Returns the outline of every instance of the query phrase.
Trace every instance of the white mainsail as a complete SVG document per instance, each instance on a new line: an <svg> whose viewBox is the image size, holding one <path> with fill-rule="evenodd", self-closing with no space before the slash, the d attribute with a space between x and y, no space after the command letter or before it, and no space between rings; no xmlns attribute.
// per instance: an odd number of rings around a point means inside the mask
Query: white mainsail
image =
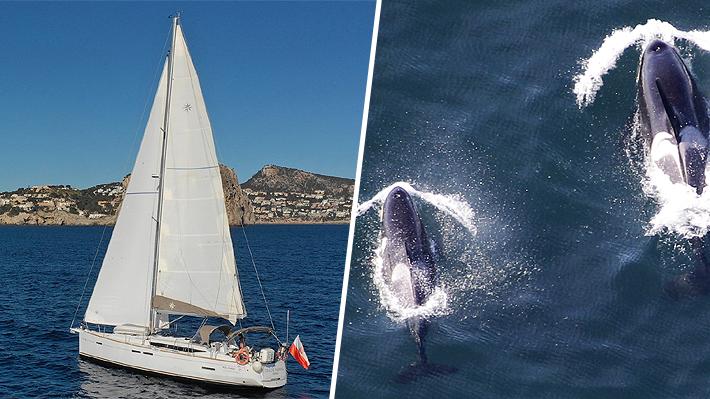
<svg viewBox="0 0 710 399"><path fill-rule="evenodd" d="M181 30L178 24L175 31L172 66L172 82L165 164L161 188L163 201L159 236L158 267L153 293L153 278L155 270L155 242L158 216L159 188L168 69L166 61L139 152L107 252L85 315L85 322L108 325L131 324L150 328L151 313L154 309L160 314L178 314L222 317L234 322L246 315L239 283L229 229L219 168L211 128L198 79Z"/></svg>
<svg viewBox="0 0 710 399"><path fill-rule="evenodd" d="M159 263L156 290L156 308L165 313L221 316L233 322L245 315L235 264L232 242L230 234L218 161L216 155L211 128L198 78L179 24L176 33L173 66L173 83L164 182L163 205L159 244Z"/></svg>

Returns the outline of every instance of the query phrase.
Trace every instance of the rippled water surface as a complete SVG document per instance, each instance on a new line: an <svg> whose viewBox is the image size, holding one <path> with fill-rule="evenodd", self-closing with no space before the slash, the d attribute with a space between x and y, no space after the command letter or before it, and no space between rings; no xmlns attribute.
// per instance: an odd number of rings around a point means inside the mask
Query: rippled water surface
<svg viewBox="0 0 710 399"><path fill-rule="evenodd" d="M279 336L285 337L286 309L291 308L290 335L300 334L311 362L311 370L304 370L294 361L288 361L289 381L286 387L265 393L253 392L224 392L163 378L146 376L121 369L108 368L78 359L78 336L69 333L69 326L102 234L103 227L0 227L0 346L4 353L0 367L0 397L114 397L118 398L151 397L159 398L204 397L322 398L328 396L339 307L343 266L348 230L347 226L327 225L323 226L254 226L246 230ZM241 228L233 228L232 233L244 296L249 315L244 325L268 325L269 321L258 287ZM97 268L93 270L79 320L90 294L111 229L107 228L97 263ZM189 322L181 324L181 328L189 329Z"/></svg>
<svg viewBox="0 0 710 399"><path fill-rule="evenodd" d="M650 229L660 204L645 192L641 154L632 136L639 48L633 45L621 54L590 105L580 110L574 90L575 77L583 72L582 60L588 59L614 29L641 24L654 17L685 31L710 29L705 3L664 5L652 2L588 2L532 1L522 4L473 2L388 2L383 3L360 195L361 204L395 181L406 181L419 191L458 196L474 209L475 234L435 207L416 197L424 223L443 253L438 266L448 298L447 311L433 317L426 348L432 362L457 368L457 372L424 376L407 383L396 383L399 372L416 359L416 349L404 324L383 308L373 276L379 229L378 212L368 212L358 217L337 387L338 398L382 397L581 398L709 397L710 393L710 296L674 301L663 292L664 283L693 267L687 243L675 234ZM691 43L677 42L705 93L710 93L710 54Z"/></svg>

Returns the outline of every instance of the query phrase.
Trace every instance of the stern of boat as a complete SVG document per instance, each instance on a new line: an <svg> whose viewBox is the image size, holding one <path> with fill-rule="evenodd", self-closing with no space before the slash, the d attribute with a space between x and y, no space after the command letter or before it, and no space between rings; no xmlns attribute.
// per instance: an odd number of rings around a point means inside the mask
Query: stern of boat
<svg viewBox="0 0 710 399"><path fill-rule="evenodd" d="M285 362L281 360L279 360L273 363L264 365L260 373L253 370L260 378L258 380L264 388L273 389L283 387L287 382L287 372Z"/></svg>

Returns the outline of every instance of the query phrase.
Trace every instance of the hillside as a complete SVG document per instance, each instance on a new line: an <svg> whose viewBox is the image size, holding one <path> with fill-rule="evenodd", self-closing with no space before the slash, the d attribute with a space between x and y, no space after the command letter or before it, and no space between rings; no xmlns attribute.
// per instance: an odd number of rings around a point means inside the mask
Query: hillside
<svg viewBox="0 0 710 399"><path fill-rule="evenodd" d="M86 189L79 189L66 185L48 185L23 188L10 192L0 193L0 224L65 225L109 225L115 223L117 213L120 208L126 188L130 179L129 175L120 182L102 184ZM220 169L229 223L232 225L255 224L254 210L251 203L242 191L235 170L220 164Z"/></svg>
<svg viewBox="0 0 710 399"><path fill-rule="evenodd" d="M354 180L345 178L321 175L292 168L270 165L266 165L258 172L243 184L242 188L254 191L275 192L293 192L314 193L319 190L328 195L346 195L352 198L354 185Z"/></svg>
<svg viewBox="0 0 710 399"><path fill-rule="evenodd" d="M257 223L345 223L349 222L352 205L352 197L354 186L354 180L344 178L321 175L296 169L270 165L266 165L242 186L245 193L249 198L254 206Z"/></svg>
<svg viewBox="0 0 710 399"><path fill-rule="evenodd" d="M235 170L224 165L219 165L229 223L235 225L262 223L344 223L349 222L354 180L320 175L289 168L267 165L240 187ZM25 225L110 225L115 223L130 176L119 182L107 183L81 190L67 185L54 185L34 186L0 193L0 224ZM254 190L255 186L264 190ZM247 187L250 181L252 188Z"/></svg>

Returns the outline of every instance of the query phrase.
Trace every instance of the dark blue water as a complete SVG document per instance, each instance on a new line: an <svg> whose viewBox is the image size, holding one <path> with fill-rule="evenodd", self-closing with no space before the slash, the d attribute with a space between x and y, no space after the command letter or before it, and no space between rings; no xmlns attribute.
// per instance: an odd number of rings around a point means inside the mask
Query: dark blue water
<svg viewBox="0 0 710 399"><path fill-rule="evenodd" d="M78 336L69 333L69 326L102 234L103 227L0 227L0 346L3 352L0 364L0 397L156 397L165 398L188 397L240 397L239 393L225 393L163 378L147 376L120 369L111 369L78 359ZM311 369L304 370L293 360L288 361L289 383L283 388L262 394L248 393L248 397L284 398L289 397L320 398L328 396L336 332L348 227L340 225L307 226L276 225L247 227L246 231L279 336L285 338L286 309L291 308L290 339L300 334L311 362ZM244 322L248 325L270 325L259 291L241 228L233 228L232 233L244 297L249 316ZM112 228L108 228L79 315L81 320Z"/></svg>
<svg viewBox="0 0 710 399"><path fill-rule="evenodd" d="M708 28L707 3L529 1L525 2L387 2L382 9L360 195L361 203L394 181L409 181L419 190L460 195L477 211L475 237L430 206L418 201L426 227L440 240L444 257L439 267L449 292L449 314L433 318L427 344L430 361L459 368L457 373L419 378L407 384L395 383L397 373L416 358L415 347L404 326L388 317L372 281L372 261L379 225L375 211L358 218L346 310L337 389L337 398L383 397L590 398L709 397L710 386L710 296L673 301L663 293L664 282L693 267L685 243L669 235L647 236L645 232L657 206L642 193L641 177L624 149L628 146L629 122L635 110L635 76L639 53L634 49L624 53L591 107L579 111L572 93L572 77L580 71L579 60L590 56L612 29L660 18L684 30ZM697 50L691 64L703 90L710 93L710 56Z"/></svg>

